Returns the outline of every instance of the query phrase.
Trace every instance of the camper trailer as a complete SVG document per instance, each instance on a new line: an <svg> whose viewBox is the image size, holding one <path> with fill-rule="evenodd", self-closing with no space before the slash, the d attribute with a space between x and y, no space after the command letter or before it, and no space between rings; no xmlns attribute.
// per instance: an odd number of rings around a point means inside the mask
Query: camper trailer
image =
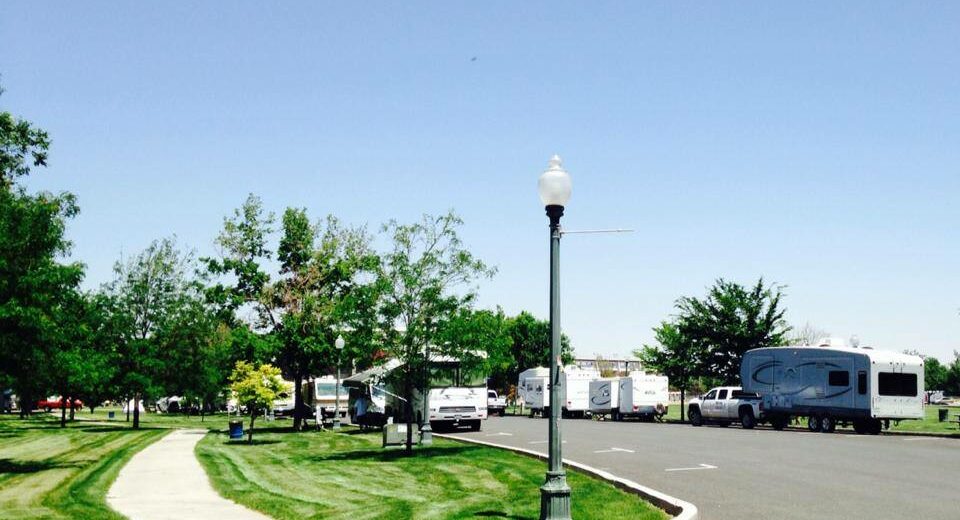
<svg viewBox="0 0 960 520"><path fill-rule="evenodd" d="M586 417L590 411L590 382L600 378L599 372L595 369L584 369L571 365L563 367L560 375L561 379L561 387L564 393L562 413L564 417Z"/></svg>
<svg viewBox="0 0 960 520"><path fill-rule="evenodd" d="M615 417L619 410L619 393L620 385L619 378L605 378L592 381L589 384L590 413L595 417L603 417L607 415Z"/></svg>
<svg viewBox="0 0 960 520"><path fill-rule="evenodd" d="M529 409L531 418L535 415L544 415L544 411L549 409L550 400L549 391L549 384L550 372L549 368L543 367L535 367L523 371L519 374L518 379L517 394L522 401L523 405Z"/></svg>
<svg viewBox="0 0 960 520"><path fill-rule="evenodd" d="M641 371L637 371L619 380L619 406L614 416L614 421L626 417L638 417L644 419L652 419L659 418L667 413L669 400L668 377L650 374Z"/></svg>
<svg viewBox="0 0 960 520"><path fill-rule="evenodd" d="M761 396L764 418L776 428L783 428L791 417L806 417L810 431L832 432L838 423L851 424L858 433L877 434L889 420L923 419L924 379L923 360L917 356L852 347L834 346L827 342L820 342L828 346L800 346L763 348L747 351L740 366L744 392L755 392Z"/></svg>
<svg viewBox="0 0 960 520"><path fill-rule="evenodd" d="M466 366L459 360L444 356L437 356L430 359L430 390L428 396L429 420L432 427L465 425L478 432L481 428L482 420L487 419L487 397L486 376ZM403 394L403 382L399 369L402 365L398 361L392 360L385 364L354 375L343 380L343 386L349 389L349 413L353 424L378 427L386 423L389 417L401 423L408 407ZM412 406L414 417L417 423L423 422L423 404L421 392L414 391Z"/></svg>

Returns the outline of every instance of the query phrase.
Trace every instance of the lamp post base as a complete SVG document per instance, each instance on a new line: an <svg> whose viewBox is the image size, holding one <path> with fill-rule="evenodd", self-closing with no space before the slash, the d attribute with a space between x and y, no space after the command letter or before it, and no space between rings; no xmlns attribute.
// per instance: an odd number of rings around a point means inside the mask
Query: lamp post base
<svg viewBox="0 0 960 520"><path fill-rule="evenodd" d="M540 520L571 520L571 513L570 509L571 505L570 496L571 490L566 481L564 471L559 472L547 472L546 477L546 481L541 488L541 499Z"/></svg>
<svg viewBox="0 0 960 520"><path fill-rule="evenodd" d="M432 430L428 421L420 431L420 446L427 446L432 445Z"/></svg>
<svg viewBox="0 0 960 520"><path fill-rule="evenodd" d="M339 413L334 419L332 425L332 430L337 431L341 429L341 422L339 417Z"/></svg>

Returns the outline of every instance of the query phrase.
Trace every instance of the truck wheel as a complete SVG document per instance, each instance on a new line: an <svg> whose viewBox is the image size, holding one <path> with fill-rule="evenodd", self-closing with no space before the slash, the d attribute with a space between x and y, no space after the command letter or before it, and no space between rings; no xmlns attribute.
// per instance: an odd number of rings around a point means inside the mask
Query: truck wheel
<svg viewBox="0 0 960 520"><path fill-rule="evenodd" d="M691 408L689 411L689 417L691 425L697 427L702 426L703 422L703 418L699 408Z"/></svg>
<svg viewBox="0 0 960 520"><path fill-rule="evenodd" d="M815 415L809 415L807 422L808 430L812 432L816 432L820 430L820 426L821 422L819 417Z"/></svg>
<svg viewBox="0 0 960 520"><path fill-rule="evenodd" d="M865 425L863 420L859 419L853 419L853 427L856 433L861 435L867 433L867 429Z"/></svg>
<svg viewBox="0 0 960 520"><path fill-rule="evenodd" d="M479 420L475 420L470 422L470 427L471 431L477 432L481 430L481 421Z"/></svg>
<svg viewBox="0 0 960 520"><path fill-rule="evenodd" d="M874 419L869 422L868 428L868 433L872 435L877 435L881 433L882 429L882 423L880 419Z"/></svg>
<svg viewBox="0 0 960 520"><path fill-rule="evenodd" d="M752 411L748 409L740 410L740 421L743 429L753 429L756 425L756 420L754 416Z"/></svg>
<svg viewBox="0 0 960 520"><path fill-rule="evenodd" d="M789 422L789 417L785 416L776 416L771 419L771 424L774 429L778 431L783 431L786 427Z"/></svg>
<svg viewBox="0 0 960 520"><path fill-rule="evenodd" d="M836 425L834 420L830 416L824 415L821 419L821 432L826 433L833 433L835 429Z"/></svg>

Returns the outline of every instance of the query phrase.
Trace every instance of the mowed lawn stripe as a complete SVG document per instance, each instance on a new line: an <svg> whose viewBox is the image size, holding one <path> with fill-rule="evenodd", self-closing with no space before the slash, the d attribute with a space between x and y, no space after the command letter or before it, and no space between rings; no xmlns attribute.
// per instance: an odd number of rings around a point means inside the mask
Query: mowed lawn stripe
<svg viewBox="0 0 960 520"><path fill-rule="evenodd" d="M197 453L215 488L223 496L279 519L320 518L342 519L409 518L439 519L474 518L478 516L537 518L545 468L542 462L501 450L437 439L432 447L418 448L415 457L405 457L398 449L382 450L379 436L346 429L344 433L308 432L296 434L278 430L255 433L253 444L227 442L226 435L210 433L197 447ZM646 519L665 519L667 515L637 497L591 477L570 471L567 476L573 490L574 515L579 519L624 517Z"/></svg>

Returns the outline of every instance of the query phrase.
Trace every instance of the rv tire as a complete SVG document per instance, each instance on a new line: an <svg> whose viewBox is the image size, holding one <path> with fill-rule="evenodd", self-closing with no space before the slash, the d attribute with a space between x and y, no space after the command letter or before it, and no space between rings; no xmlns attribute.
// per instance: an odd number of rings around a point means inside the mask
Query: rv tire
<svg viewBox="0 0 960 520"><path fill-rule="evenodd" d="M479 420L472 420L474 421L470 421L469 426L471 430L476 432L481 430L481 421Z"/></svg>
<svg viewBox="0 0 960 520"><path fill-rule="evenodd" d="M697 427L702 426L703 422L703 417L698 407L694 407L689 410L689 413L688 413L691 425Z"/></svg>
<svg viewBox="0 0 960 520"><path fill-rule="evenodd" d="M815 415L809 415L807 422L808 430L812 432L816 432L820 430L821 421L819 416Z"/></svg>
<svg viewBox="0 0 960 520"><path fill-rule="evenodd" d="M833 433L835 429L836 425L834 419L826 415L821 418L821 432L826 433Z"/></svg>
<svg viewBox="0 0 960 520"><path fill-rule="evenodd" d="M872 419L868 424L868 433L872 435L877 435L881 433L882 429L882 424L881 420L877 419Z"/></svg>
<svg viewBox="0 0 960 520"><path fill-rule="evenodd" d="M756 420L752 412L748 407L744 409L740 410L740 419L741 425L743 429L753 429L756 425Z"/></svg>

